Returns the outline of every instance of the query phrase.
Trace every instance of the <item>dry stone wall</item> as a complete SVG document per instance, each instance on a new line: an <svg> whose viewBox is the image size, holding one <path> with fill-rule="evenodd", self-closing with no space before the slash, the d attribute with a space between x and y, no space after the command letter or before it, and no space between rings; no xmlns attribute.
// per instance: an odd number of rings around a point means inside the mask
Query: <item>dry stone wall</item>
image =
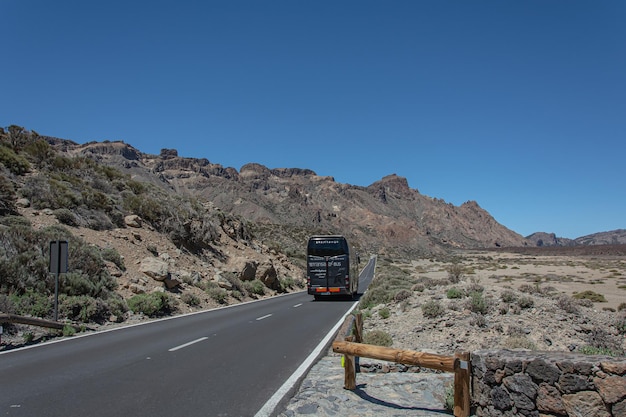
<svg viewBox="0 0 626 417"><path fill-rule="evenodd" d="M594 356L569 353L490 350L472 352L472 407L478 417L548 416L569 417L626 417L626 357L617 358L604 356Z"/></svg>

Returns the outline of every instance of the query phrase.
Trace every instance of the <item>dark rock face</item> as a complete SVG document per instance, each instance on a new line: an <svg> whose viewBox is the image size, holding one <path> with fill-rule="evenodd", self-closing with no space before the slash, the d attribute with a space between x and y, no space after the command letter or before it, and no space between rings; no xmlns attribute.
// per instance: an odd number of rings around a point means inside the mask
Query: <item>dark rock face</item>
<svg viewBox="0 0 626 417"><path fill-rule="evenodd" d="M593 356L571 353L494 350L472 352L472 407L475 415L483 417L528 416L553 415L564 416L585 416L620 417L624 415L626 400L626 358L620 357ZM492 376L504 374L510 375L500 379Z"/></svg>

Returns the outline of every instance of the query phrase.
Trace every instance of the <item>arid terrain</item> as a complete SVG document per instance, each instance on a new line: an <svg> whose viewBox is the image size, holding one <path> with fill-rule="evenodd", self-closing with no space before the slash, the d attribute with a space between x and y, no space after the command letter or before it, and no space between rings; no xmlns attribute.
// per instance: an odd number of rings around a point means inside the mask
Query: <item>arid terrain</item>
<svg viewBox="0 0 626 417"><path fill-rule="evenodd" d="M626 347L624 336L626 332L626 259L623 246L607 247L593 247L584 253L577 248L550 250L522 250L518 253L504 251L478 251L458 252L453 263L427 259L392 264L413 283L411 292L395 296L395 300L365 310L366 316L364 331L382 330L392 337L394 347L442 354L483 349L502 348L556 351L580 351L591 353L623 354ZM595 302L588 299L593 297L604 298L605 302ZM378 273L385 274L384 259ZM453 277L450 271L455 269L461 275ZM573 298L578 294L584 298Z"/></svg>

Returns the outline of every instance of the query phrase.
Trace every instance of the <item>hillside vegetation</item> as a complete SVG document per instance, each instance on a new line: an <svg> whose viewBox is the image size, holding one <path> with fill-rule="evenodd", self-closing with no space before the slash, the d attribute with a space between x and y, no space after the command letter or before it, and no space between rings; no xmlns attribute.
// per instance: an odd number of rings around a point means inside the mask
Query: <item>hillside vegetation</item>
<svg viewBox="0 0 626 417"><path fill-rule="evenodd" d="M292 268L292 276L275 276L273 280L253 275L242 282L237 270L219 270L238 257L237 251L229 254L232 245L240 245L239 253L255 266L270 257L271 249L255 241L253 224L238 216L226 213L194 197L165 190L148 182L133 180L129 174L85 156L66 154L38 134L16 126L0 129L0 311L51 319L53 311L54 276L49 273L49 243L54 240L69 241L69 272L61 277L59 292L59 319L83 323L103 323L108 320L123 321L131 311L149 316L169 314L185 307L201 307L211 303L222 304L292 289L302 285L302 272L274 252L272 269ZM163 236L184 261L165 272L167 277L151 279L137 270L137 260L120 253L112 243L111 233L116 230L129 230L129 219L138 223L145 240L135 231L133 245L141 249L143 255L166 262L168 257L161 256L164 244L154 244ZM198 262L198 271L180 271L174 268L188 267ZM243 248L260 255L258 259L246 254ZM129 266L135 271L127 278ZM133 287L127 281L141 284Z"/></svg>

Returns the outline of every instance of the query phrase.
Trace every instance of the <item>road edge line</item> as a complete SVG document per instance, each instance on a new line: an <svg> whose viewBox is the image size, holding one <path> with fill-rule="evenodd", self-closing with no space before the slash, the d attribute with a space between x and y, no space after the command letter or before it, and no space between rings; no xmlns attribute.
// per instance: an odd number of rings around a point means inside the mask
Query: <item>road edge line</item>
<svg viewBox="0 0 626 417"><path fill-rule="evenodd" d="M270 417L274 413L276 408L287 394L289 393L298 382L311 367L318 358L323 350L329 346L331 340L339 329L343 324L346 318L357 306L359 302L355 302L351 308L346 312L325 337L316 347L305 360L283 384L276 392L262 407L253 417Z"/></svg>

